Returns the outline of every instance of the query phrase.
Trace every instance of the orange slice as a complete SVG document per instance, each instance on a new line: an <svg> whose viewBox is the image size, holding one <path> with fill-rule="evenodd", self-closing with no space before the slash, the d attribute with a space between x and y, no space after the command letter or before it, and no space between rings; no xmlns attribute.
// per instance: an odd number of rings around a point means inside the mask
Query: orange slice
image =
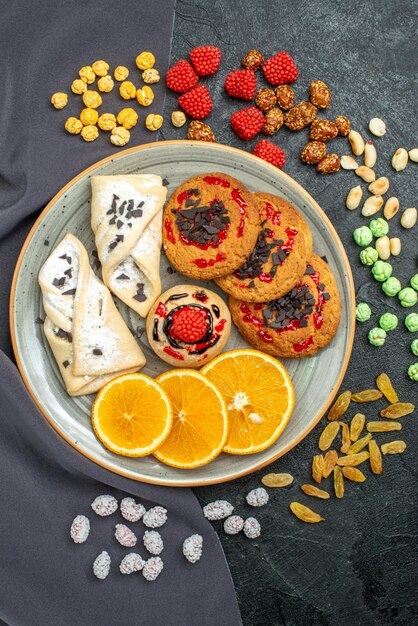
<svg viewBox="0 0 418 626"><path fill-rule="evenodd" d="M174 421L170 434L158 449L154 452L154 456L163 463L177 468L192 469L205 465L214 459L223 449L227 434L227 412L223 398L213 383L194 370L183 369L165 372L156 379L166 393L172 405Z"/></svg>
<svg viewBox="0 0 418 626"><path fill-rule="evenodd" d="M215 384L223 396L228 410L228 437L223 451L233 454L250 454L259 452L271 446L278 438L285 428L293 411L295 399L293 384L284 366L276 359L262 352L250 348L223 353L199 370Z"/></svg>
<svg viewBox="0 0 418 626"><path fill-rule="evenodd" d="M152 453L164 440L168 436L173 420L172 410L168 397L158 383L146 375L134 373L118 377L106 384L99 392L93 404L91 417L93 430L98 438L104 446L114 453L126 456L139 457Z"/></svg>

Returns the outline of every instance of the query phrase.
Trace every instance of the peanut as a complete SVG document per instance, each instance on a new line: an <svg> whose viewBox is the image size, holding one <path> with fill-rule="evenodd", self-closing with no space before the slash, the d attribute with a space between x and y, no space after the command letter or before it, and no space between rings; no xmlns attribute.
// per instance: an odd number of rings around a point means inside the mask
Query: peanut
<svg viewBox="0 0 418 626"><path fill-rule="evenodd" d="M383 204L383 198L380 196L370 196L365 202L362 209L362 215L366 217L373 215L378 212L381 208Z"/></svg>
<svg viewBox="0 0 418 626"><path fill-rule="evenodd" d="M371 141L367 141L365 146L364 153L364 162L367 167L372 168L373 168L377 160L377 153L376 149L374 145Z"/></svg>
<svg viewBox="0 0 418 626"><path fill-rule="evenodd" d="M392 158L392 166L398 173L398 171L402 171L406 167L408 160L408 153L404 148L400 148L398 149L397 149Z"/></svg>
<svg viewBox="0 0 418 626"><path fill-rule="evenodd" d="M383 211L385 219L390 220L398 212L399 208L399 202L398 198L394 197L390 197L386 202L385 206Z"/></svg>
<svg viewBox="0 0 418 626"><path fill-rule="evenodd" d="M389 240L390 246L390 251L391 255L396 256L400 255L401 249L401 242L399 238L392 238Z"/></svg>
<svg viewBox="0 0 418 626"><path fill-rule="evenodd" d="M352 188L349 192L346 199L346 206L349 210L353 210L357 208L360 204L363 192L361 186L359 185L357 186Z"/></svg>
<svg viewBox="0 0 418 626"><path fill-rule="evenodd" d="M404 228L408 229L412 228L415 224L417 220L417 209L415 208L407 208L403 213L401 219L401 224Z"/></svg>
<svg viewBox="0 0 418 626"><path fill-rule="evenodd" d="M371 168L364 165L362 165L355 170L356 175L363 179L365 182L370 183L374 181L375 181L376 177L375 173Z"/></svg>
<svg viewBox="0 0 418 626"><path fill-rule="evenodd" d="M369 123L369 128L370 132L376 136L380 137L384 135L386 132L386 125L382 119L378 118L372 118Z"/></svg>
<svg viewBox="0 0 418 626"><path fill-rule="evenodd" d="M371 183L368 188L370 192L374 195L383 195L388 191L389 187L389 180L385 177L381 177Z"/></svg>
<svg viewBox="0 0 418 626"><path fill-rule="evenodd" d="M418 162L418 148L414 148L410 150L408 154L409 154L409 159L414 162Z"/></svg>
<svg viewBox="0 0 418 626"><path fill-rule="evenodd" d="M364 140L359 132L354 130L351 130L348 136L351 147L354 155L359 156L363 154L365 146Z"/></svg>
<svg viewBox="0 0 418 626"><path fill-rule="evenodd" d="M390 242L388 236L384 236L377 239L375 245L376 251L378 252L379 258L385 261L390 257Z"/></svg>
<svg viewBox="0 0 418 626"><path fill-rule="evenodd" d="M359 167L358 164L353 157L348 155L345 155L341 157L341 167L346 170L355 170Z"/></svg>

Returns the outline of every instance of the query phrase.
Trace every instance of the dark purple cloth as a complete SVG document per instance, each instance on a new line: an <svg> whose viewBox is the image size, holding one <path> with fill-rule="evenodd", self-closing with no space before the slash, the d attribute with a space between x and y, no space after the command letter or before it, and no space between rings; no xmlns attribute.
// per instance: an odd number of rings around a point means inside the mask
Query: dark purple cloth
<svg viewBox="0 0 418 626"><path fill-rule="evenodd" d="M146 485L117 476L86 459L61 439L36 409L11 360L7 307L12 273L22 243L39 210L73 175L98 160L119 150L109 143L108 133L103 133L95 143L86 143L78 136L69 136L63 128L68 115L78 115L83 106L80 97L71 93L70 86L80 67L102 58L112 66L127 65L134 83L141 84L134 60L139 51L150 50L156 55L156 65L163 77L168 66L175 0L110 2L68 0L62 2L15 0L2 7L0 26L0 69L3 83L0 92L1 141L0 160L0 349L0 547L0 622L13 626L98 626L131 625L147 623L180 626L233 626L242 624L231 578L220 543L191 490ZM129 493L148 508L159 503L168 509L168 521L160 530L164 540L164 570L155 582L147 582L141 574L121 575L118 567L122 557L133 549L121 547L114 538L114 524L124 522L119 512L107 518L97 517L89 506L96 496L108 493L120 499ZM147 112L162 113L164 84L153 85L156 100L149 110L133 105L140 115L138 126L132 130L130 146L157 139L157 134L146 130L143 122ZM76 546L69 537L70 523L78 513L89 516L92 531L86 543ZM182 555L182 541L195 532L203 535L203 557L192 566ZM104 549L113 559L108 579L99 582L92 573L93 560ZM113 93L103 95L102 112L116 112L132 103L122 101L117 93L117 82ZM55 90L69 93L69 105L59 112L48 103ZM146 529L141 521L129 525L139 538L135 551L148 558L141 538Z"/></svg>

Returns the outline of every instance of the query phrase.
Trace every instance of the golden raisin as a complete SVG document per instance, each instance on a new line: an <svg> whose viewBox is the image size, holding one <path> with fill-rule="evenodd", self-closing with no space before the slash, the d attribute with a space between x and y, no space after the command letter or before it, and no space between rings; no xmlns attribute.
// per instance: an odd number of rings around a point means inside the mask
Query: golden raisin
<svg viewBox="0 0 418 626"><path fill-rule="evenodd" d="M318 454L320 455L317 455L313 456L312 463L312 476L314 480L318 483L320 483L322 479L323 475L324 465L324 459L323 455Z"/></svg>
<svg viewBox="0 0 418 626"><path fill-rule="evenodd" d="M331 474L338 460L338 453L334 450L328 450L325 455L324 458L323 477L326 478Z"/></svg>
<svg viewBox="0 0 418 626"><path fill-rule="evenodd" d="M376 380L376 385L378 388L384 395L389 402L394 403L398 402L399 398L390 380L389 376L385 373L380 373Z"/></svg>
<svg viewBox="0 0 418 626"><path fill-rule="evenodd" d="M352 394L352 401L359 403L363 403L368 402L379 400L383 395L381 391L376 389L368 389Z"/></svg>
<svg viewBox="0 0 418 626"><path fill-rule="evenodd" d="M261 480L262 484L270 488L280 488L288 486L292 483L294 479L292 475L287 473L269 473L262 477Z"/></svg>
<svg viewBox="0 0 418 626"><path fill-rule="evenodd" d="M268 111L265 116L265 120L264 125L262 130L265 135L274 135L279 131L283 124L284 120L284 116L282 111L278 107L274 107Z"/></svg>
<svg viewBox="0 0 418 626"><path fill-rule="evenodd" d="M351 421L350 428L350 438L353 442L357 441L364 428L366 417L364 414L358 413L354 415Z"/></svg>
<svg viewBox="0 0 418 626"><path fill-rule="evenodd" d="M370 464L373 474L382 474L382 455L379 447L376 441L372 439L369 443Z"/></svg>
<svg viewBox="0 0 418 626"><path fill-rule="evenodd" d="M372 433L375 432L389 432L403 429L402 428L402 424L399 422L374 421L373 421L367 423L366 427L367 431Z"/></svg>
<svg viewBox="0 0 418 626"><path fill-rule="evenodd" d="M315 497L322 499L329 499L330 497L329 493L327 491L320 489L313 485L306 484L302 484L304 485L301 485L301 490L307 495Z"/></svg>
<svg viewBox="0 0 418 626"><path fill-rule="evenodd" d="M358 468L352 467L343 467L342 470L343 476L354 482L364 482L366 479L365 475Z"/></svg>
<svg viewBox="0 0 418 626"><path fill-rule="evenodd" d="M380 415L387 418L396 419L407 415L411 413L415 410L415 406L410 403L403 403L397 402L399 403L394 403L390 405L384 409L380 411Z"/></svg>
<svg viewBox="0 0 418 626"><path fill-rule="evenodd" d="M361 451L361 450L367 446L372 437L371 434L368 434L363 437L359 439L350 446L348 452L350 454L355 454Z"/></svg>
<svg viewBox="0 0 418 626"><path fill-rule="evenodd" d="M340 422L342 444L340 450L343 453L347 453L351 443L350 437L350 433L349 428L347 424L343 422Z"/></svg>
<svg viewBox="0 0 418 626"><path fill-rule="evenodd" d="M381 451L384 455L389 454L397 454L402 453L404 452L406 448L406 444L405 442L401 440L396 440L398 441L394 441L386 443L381 446Z"/></svg>
<svg viewBox="0 0 418 626"><path fill-rule="evenodd" d="M325 428L321 434L318 445L319 449L323 451L327 450L332 444L339 431L340 427L340 423L335 421L329 423Z"/></svg>
<svg viewBox="0 0 418 626"><path fill-rule="evenodd" d="M328 421L334 421L340 418L344 415L348 408L350 404L352 393L347 390L340 394L332 406L328 414Z"/></svg>
<svg viewBox="0 0 418 626"><path fill-rule="evenodd" d="M344 494L344 479L341 467L340 468L337 464L333 470L334 476L334 488L335 494L337 498L343 498Z"/></svg>
<svg viewBox="0 0 418 626"><path fill-rule="evenodd" d="M343 457L339 457L337 464L340 466L356 466L360 464L369 459L369 452L364 451L354 454L350 454Z"/></svg>
<svg viewBox="0 0 418 626"><path fill-rule="evenodd" d="M309 523L317 523L326 520L318 514L313 511L309 508L297 502L292 502L289 506L294 515L299 519L304 522Z"/></svg>

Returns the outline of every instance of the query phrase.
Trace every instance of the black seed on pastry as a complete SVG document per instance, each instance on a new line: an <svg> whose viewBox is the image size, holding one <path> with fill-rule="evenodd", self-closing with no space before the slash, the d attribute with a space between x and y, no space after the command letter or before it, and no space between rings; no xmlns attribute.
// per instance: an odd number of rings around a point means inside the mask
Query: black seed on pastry
<svg viewBox="0 0 418 626"><path fill-rule="evenodd" d="M124 273L121 274L116 277L117 280L129 280L129 276Z"/></svg>
<svg viewBox="0 0 418 626"><path fill-rule="evenodd" d="M73 289L69 289L63 292L62 291L62 295L74 295L76 292L76 288L71 288Z"/></svg>
<svg viewBox="0 0 418 626"><path fill-rule="evenodd" d="M62 364L64 368L66 368L69 366L70 362L67 360L65 360Z"/></svg>
<svg viewBox="0 0 418 626"><path fill-rule="evenodd" d="M118 229L120 229L123 225L123 221L119 219L118 219L116 223Z"/></svg>
<svg viewBox="0 0 418 626"><path fill-rule="evenodd" d="M109 251L113 250L117 245L119 243L116 241L114 241L109 244Z"/></svg>
<svg viewBox="0 0 418 626"><path fill-rule="evenodd" d="M115 216L113 217L109 220L109 225L112 225L116 223L116 218Z"/></svg>
<svg viewBox="0 0 418 626"><path fill-rule="evenodd" d="M97 348L93 349L93 354L97 356L99 356L103 354L101 350Z"/></svg>
<svg viewBox="0 0 418 626"><path fill-rule="evenodd" d="M139 302L142 302L146 300L148 298L145 295L145 294L138 293L134 295L133 298Z"/></svg>
<svg viewBox="0 0 418 626"><path fill-rule="evenodd" d="M60 283L58 278L54 278L52 282L52 285L56 287L57 287L61 284Z"/></svg>
<svg viewBox="0 0 418 626"><path fill-rule="evenodd" d="M44 320L42 318L38 317L35 319L35 323L38 324L44 324Z"/></svg>
<svg viewBox="0 0 418 626"><path fill-rule="evenodd" d="M49 246L49 240L44 240L44 246Z"/></svg>

